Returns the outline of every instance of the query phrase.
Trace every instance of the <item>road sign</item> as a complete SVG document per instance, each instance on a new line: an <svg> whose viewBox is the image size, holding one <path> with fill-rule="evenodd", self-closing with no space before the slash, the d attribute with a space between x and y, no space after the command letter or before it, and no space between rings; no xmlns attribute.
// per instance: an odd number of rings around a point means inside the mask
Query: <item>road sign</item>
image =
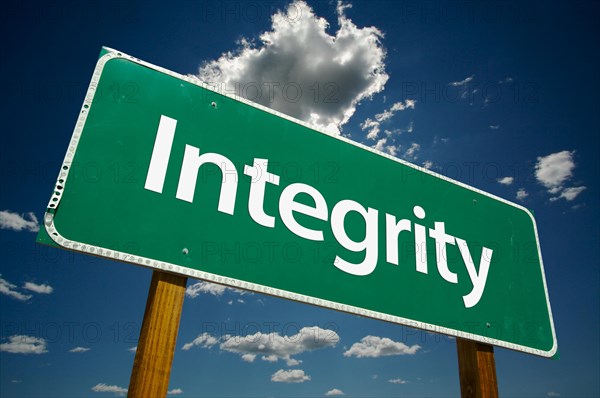
<svg viewBox="0 0 600 398"><path fill-rule="evenodd" d="M97 64L48 208L39 240L66 248L231 286L544 356L554 356L557 346L535 222L530 212L520 206L354 142L346 138L315 129L302 122L246 100L218 92L193 77L183 76L106 48Z"/></svg>

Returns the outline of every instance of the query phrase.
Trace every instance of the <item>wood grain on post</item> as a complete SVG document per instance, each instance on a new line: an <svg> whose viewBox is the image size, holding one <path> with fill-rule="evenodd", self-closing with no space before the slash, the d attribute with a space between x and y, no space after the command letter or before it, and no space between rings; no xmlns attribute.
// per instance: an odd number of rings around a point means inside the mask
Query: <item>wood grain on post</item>
<svg viewBox="0 0 600 398"><path fill-rule="evenodd" d="M166 397L168 389L171 366L174 354L186 286L187 278L159 271L153 271L152 278L143 321L129 385L128 394L130 398Z"/></svg>
<svg viewBox="0 0 600 398"><path fill-rule="evenodd" d="M457 338L457 347L461 393L461 398L498 398L498 391L493 346L464 339Z"/></svg>

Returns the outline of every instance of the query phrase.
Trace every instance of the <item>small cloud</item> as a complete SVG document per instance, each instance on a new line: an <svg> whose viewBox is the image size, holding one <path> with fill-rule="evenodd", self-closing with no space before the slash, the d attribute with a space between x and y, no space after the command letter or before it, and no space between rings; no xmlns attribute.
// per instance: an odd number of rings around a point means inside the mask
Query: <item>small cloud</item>
<svg viewBox="0 0 600 398"><path fill-rule="evenodd" d="M389 383L396 384L407 384L408 382L400 378L395 378L397 379L392 379L388 380Z"/></svg>
<svg viewBox="0 0 600 398"><path fill-rule="evenodd" d="M11 379L11 383L13 383L17 384L22 383L22 380L13 379L12 381Z"/></svg>
<svg viewBox="0 0 600 398"><path fill-rule="evenodd" d="M375 380L379 378L379 375L378 374L374 374L373 376L372 374L372 379Z"/></svg>
<svg viewBox="0 0 600 398"><path fill-rule="evenodd" d="M549 193L556 194L563 190L563 184L572 177L575 164L573 159L574 151L569 151L565 150L560 152L537 158L537 162L535 166L535 175L539 183L540 183L546 187Z"/></svg>
<svg viewBox="0 0 600 398"><path fill-rule="evenodd" d="M458 81L450 82L449 85L457 87L463 86L471 82L475 76L474 74L460 81Z"/></svg>
<svg viewBox="0 0 600 398"><path fill-rule="evenodd" d="M274 362L281 360L286 362L288 366L296 366L302 362L291 357L307 351L311 351L335 346L339 340L339 336L334 330L323 329L316 327L303 327L296 335L288 336L282 336L275 332L266 334L259 332L251 335L243 336L226 335L218 338L214 337L207 333L201 334L193 341L184 345L182 350L188 350L195 346L210 348L219 343L220 350L238 354L244 362L254 362L258 355L263 361Z"/></svg>
<svg viewBox="0 0 600 398"><path fill-rule="evenodd" d="M562 396L558 393L553 391L551 391L547 393L548 398L549 397L553 397L553 398Z"/></svg>
<svg viewBox="0 0 600 398"><path fill-rule="evenodd" d="M176 389L169 390L167 393L167 395L178 395L183 393L184 392L183 390L179 388L174 388Z"/></svg>
<svg viewBox="0 0 600 398"><path fill-rule="evenodd" d="M511 185L514 181L514 177L508 176L501 178L497 180L500 184L505 185Z"/></svg>
<svg viewBox="0 0 600 398"><path fill-rule="evenodd" d="M342 396L346 394L343 391L336 388L332 389L325 393L325 396Z"/></svg>
<svg viewBox="0 0 600 398"><path fill-rule="evenodd" d="M376 139L380 131L380 122L367 118L364 122L360 124L361 130L366 131L364 130L368 130L367 137L367 139L372 139L372 140Z"/></svg>
<svg viewBox="0 0 600 398"><path fill-rule="evenodd" d="M375 149L379 151L383 151L385 150L385 146L387 142L387 138L380 138L374 146L371 146Z"/></svg>
<svg viewBox="0 0 600 398"><path fill-rule="evenodd" d="M130 348L127 350L133 353L136 353L137 349L137 346L135 346Z"/></svg>
<svg viewBox="0 0 600 398"><path fill-rule="evenodd" d="M512 77L508 76L507 77L497 82L500 84L512 83L514 81Z"/></svg>
<svg viewBox="0 0 600 398"><path fill-rule="evenodd" d="M280 369L275 373L271 376L271 381L275 382L290 383L302 383L311 380L310 376L306 375L304 371L299 369L287 370Z"/></svg>
<svg viewBox="0 0 600 398"><path fill-rule="evenodd" d="M245 291L233 288L228 287L221 285L208 282L198 282L187 287L186 290L185 295L190 298L195 298L202 294L209 294L215 296L222 296L225 292L229 291L234 292L241 295L251 295L252 293Z"/></svg>
<svg viewBox="0 0 600 398"><path fill-rule="evenodd" d="M489 125L489 128L493 130L498 130L500 127L500 125Z"/></svg>
<svg viewBox="0 0 600 398"><path fill-rule="evenodd" d="M219 342L216 338L205 332L197 337L191 342L183 345L182 350L189 350L195 346L199 346L205 348L210 348Z"/></svg>
<svg viewBox="0 0 600 398"><path fill-rule="evenodd" d="M429 170L433 167L433 163L431 161L427 160L423 162L423 166L424 168Z"/></svg>
<svg viewBox="0 0 600 398"><path fill-rule="evenodd" d="M84 347L76 347L70 350L69 351L69 352L74 353L83 353L91 350L90 348Z"/></svg>
<svg viewBox="0 0 600 398"><path fill-rule="evenodd" d="M585 186L581 186L579 187L573 187L565 188L558 197L556 197L550 198L550 201L555 201L563 198L568 201L572 201L573 200L587 188Z"/></svg>
<svg viewBox="0 0 600 398"><path fill-rule="evenodd" d="M100 383L90 388L94 392L108 392L113 393L118 396L122 396L129 391L125 388L114 385L108 385L104 383Z"/></svg>
<svg viewBox="0 0 600 398"><path fill-rule="evenodd" d="M520 188L517 192L516 195L516 199L520 201L524 201L529 195L529 194L524 188Z"/></svg>
<svg viewBox="0 0 600 398"><path fill-rule="evenodd" d="M23 287L24 289L32 291L39 294L48 294L52 293L54 289L49 285L45 284L43 284L39 285L31 282L26 282Z"/></svg>
<svg viewBox="0 0 600 398"><path fill-rule="evenodd" d="M17 231L22 231L39 232L39 223L37 218L33 212L27 212L29 213L19 215L18 213L14 213L9 210L0 211L0 229L7 229ZM27 217L28 219L24 218Z"/></svg>
<svg viewBox="0 0 600 398"><path fill-rule="evenodd" d="M241 358L243 361L253 363L256 357L256 355L254 354L243 354L241 357Z"/></svg>
<svg viewBox="0 0 600 398"><path fill-rule="evenodd" d="M422 147L418 144L413 142L410 147L409 147L405 153L405 157L411 160L415 160L417 157L417 153L420 149Z"/></svg>
<svg viewBox="0 0 600 398"><path fill-rule="evenodd" d="M13 335L8 338L9 342L0 344L0 351L16 354L42 354L47 353L47 343L44 338L40 338L24 335Z"/></svg>
<svg viewBox="0 0 600 398"><path fill-rule="evenodd" d="M0 293L20 301L28 301L33 296L27 295L22 293L17 290L17 286L13 284L2 278L0 273Z"/></svg>
<svg viewBox="0 0 600 398"><path fill-rule="evenodd" d="M406 110L407 109L415 109L416 100L408 99L403 103L402 101L394 103L391 107L381 113L375 115L376 122L382 122L386 120L391 119L397 112Z"/></svg>
<svg viewBox="0 0 600 398"><path fill-rule="evenodd" d="M369 357L374 358L386 356L405 355L414 355L421 347L418 345L408 346L401 342L397 342L390 339L370 335L361 339L360 342L354 343L348 350L343 353L344 356L349 357L365 358Z"/></svg>
<svg viewBox="0 0 600 398"><path fill-rule="evenodd" d="M286 359L286 365L292 367L292 366L296 366L302 363L302 362L303 361L292 358L288 358L290 359Z"/></svg>

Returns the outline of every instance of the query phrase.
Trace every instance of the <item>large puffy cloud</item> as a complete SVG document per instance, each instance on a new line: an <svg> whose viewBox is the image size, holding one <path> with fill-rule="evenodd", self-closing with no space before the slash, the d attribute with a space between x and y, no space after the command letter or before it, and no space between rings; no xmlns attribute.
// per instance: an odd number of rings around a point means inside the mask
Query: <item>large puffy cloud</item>
<svg viewBox="0 0 600 398"><path fill-rule="evenodd" d="M47 353L47 343L45 339L31 336L23 335L13 335L8 338L9 342L0 344L0 351L16 354L42 354Z"/></svg>
<svg viewBox="0 0 600 398"><path fill-rule="evenodd" d="M387 338L383 338L375 336L366 336L358 342L353 344L343 355L347 357L351 357L354 356L359 358L370 357L376 358L376 357L400 355L414 355L421 347L418 345L408 346L401 342L397 342Z"/></svg>
<svg viewBox="0 0 600 398"><path fill-rule="evenodd" d="M329 22L316 14L304 1L296 0L288 6L287 11L279 11L272 16L272 29L260 35L260 44L245 39L240 41L240 47L236 51L223 54L219 59L203 64L197 76L205 82L281 112L329 130L339 132L339 127L347 122L354 113L358 103L383 90L389 76L385 72L385 51L380 42L383 35L376 27L357 27L345 14L345 9L351 6L339 2L337 7L339 28L333 35L327 32Z"/></svg>

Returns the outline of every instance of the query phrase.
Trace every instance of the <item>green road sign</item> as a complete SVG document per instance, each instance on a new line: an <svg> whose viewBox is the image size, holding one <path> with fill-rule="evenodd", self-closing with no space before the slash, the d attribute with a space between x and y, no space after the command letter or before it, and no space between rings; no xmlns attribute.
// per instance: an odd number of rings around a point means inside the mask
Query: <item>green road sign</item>
<svg viewBox="0 0 600 398"><path fill-rule="evenodd" d="M557 347L535 222L525 208L338 136L319 131L299 121L247 101L216 92L192 77L183 76L106 48L97 65L48 208L39 240L70 249L223 284L544 356L554 356Z"/></svg>

